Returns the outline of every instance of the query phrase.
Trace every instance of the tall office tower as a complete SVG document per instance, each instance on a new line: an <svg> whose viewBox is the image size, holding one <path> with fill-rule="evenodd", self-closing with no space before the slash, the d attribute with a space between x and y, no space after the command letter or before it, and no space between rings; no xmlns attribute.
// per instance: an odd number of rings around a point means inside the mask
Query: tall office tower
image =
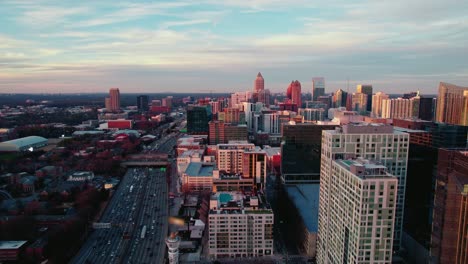
<svg viewBox="0 0 468 264"><path fill-rule="evenodd" d="M421 98L418 91L416 96L412 97L409 99L410 103L409 116L411 118L419 118L420 108L420 100Z"/></svg>
<svg viewBox="0 0 468 264"><path fill-rule="evenodd" d="M385 99L389 99L389 96L386 94L382 92L377 92L376 94L372 96L372 114L376 117L382 117L382 101Z"/></svg>
<svg viewBox="0 0 468 264"><path fill-rule="evenodd" d="M468 125L468 121L463 118L468 115L468 109L466 106L468 103L468 87L464 87L458 86L452 84L441 82L439 86L439 91L437 100L437 104L436 121L450 124L461 125Z"/></svg>
<svg viewBox="0 0 468 264"><path fill-rule="evenodd" d="M320 177L320 168L321 158L320 153L322 141L322 131L327 130L334 129L338 126L335 124L318 124L308 123L300 124L288 123L282 125L281 130L282 139L281 148L281 172L282 182L285 184L298 184L319 183Z"/></svg>
<svg viewBox="0 0 468 264"><path fill-rule="evenodd" d="M317 263L321 264L336 263L392 263L392 243L394 230L396 190L398 183L397 178L388 173L385 166L363 159L357 159L343 159L331 160L329 164L330 170L322 171L320 187L319 204L319 221L317 257ZM323 183L327 183L329 188L322 188Z"/></svg>
<svg viewBox="0 0 468 264"><path fill-rule="evenodd" d="M225 144L233 140L241 140L243 141L248 140L248 135L247 126L243 125L239 125L228 123L223 122L225 121L209 121L209 144L212 145L221 144Z"/></svg>
<svg viewBox="0 0 468 264"><path fill-rule="evenodd" d="M270 93L269 89L262 89L264 90L259 90L257 95L258 97L258 102L264 103L263 104L267 107L271 106L270 105Z"/></svg>
<svg viewBox="0 0 468 264"><path fill-rule="evenodd" d="M433 98L423 97L420 98L419 117L420 119L428 121L432 121L433 119L433 114L434 116L433 110L434 106L433 105L434 101Z"/></svg>
<svg viewBox="0 0 468 264"><path fill-rule="evenodd" d="M231 98L230 107L239 107L240 104L241 106L243 102L250 102L252 98L252 92L248 91L244 91L246 92L236 92L232 94L231 93Z"/></svg>
<svg viewBox="0 0 468 264"><path fill-rule="evenodd" d="M187 132L190 134L203 134L207 135L209 132L209 128L208 123L211 119L211 115L206 107L191 105L187 107Z"/></svg>
<svg viewBox="0 0 468 264"><path fill-rule="evenodd" d="M208 248L208 252L210 259L226 258L239 258L268 256L273 255L273 230L274 216L270 206L266 202L265 197L250 196L246 196L241 193L231 193L219 192L212 195L210 199L210 205L208 217L208 231L209 235Z"/></svg>
<svg viewBox="0 0 468 264"><path fill-rule="evenodd" d="M291 82L287 89L287 96L291 101L292 103L297 105L298 108L301 108L302 106L301 89L301 85L299 81L297 80Z"/></svg>
<svg viewBox="0 0 468 264"><path fill-rule="evenodd" d="M312 100L315 101L321 96L325 95L325 81L323 77L316 77L312 79Z"/></svg>
<svg viewBox="0 0 468 264"><path fill-rule="evenodd" d="M149 101L149 97L146 95L141 95L137 97L137 107L139 111L148 111L149 109L149 104L148 106Z"/></svg>
<svg viewBox="0 0 468 264"><path fill-rule="evenodd" d="M467 141L468 126L451 125L443 123L434 123L429 121L408 119L393 119L393 129L408 133L410 138L406 183L404 231L412 240L420 244L420 247L426 249L428 258L431 245L432 224L434 204L434 188L437 181L436 175L439 151L438 148L465 148ZM420 254L412 254L408 260L412 263L423 258Z"/></svg>
<svg viewBox="0 0 468 264"><path fill-rule="evenodd" d="M261 73L259 72L257 75L257 76L254 82L254 91L256 92L260 92L258 91L264 90L264 79Z"/></svg>
<svg viewBox="0 0 468 264"><path fill-rule="evenodd" d="M242 172L244 178L253 178L255 186L256 186L257 190L261 190L265 187L266 183L267 169L266 152L258 147L250 150L245 150L243 154L243 167Z"/></svg>
<svg viewBox="0 0 468 264"><path fill-rule="evenodd" d="M410 103L409 99L398 98L396 99L386 99L382 100L382 118L408 118L410 115Z"/></svg>
<svg viewBox="0 0 468 264"><path fill-rule="evenodd" d="M224 111L224 120L226 123L230 123L237 124L240 122L240 114L241 112L239 108L225 108Z"/></svg>
<svg viewBox="0 0 468 264"><path fill-rule="evenodd" d="M120 110L120 93L118 88L111 88L109 91L110 104L110 108L108 110L112 112L119 112Z"/></svg>
<svg viewBox="0 0 468 264"><path fill-rule="evenodd" d="M347 97L350 98L350 111L355 111L361 114L365 114L367 113L367 109L368 95L364 93L354 93L350 96Z"/></svg>
<svg viewBox="0 0 468 264"><path fill-rule="evenodd" d="M434 209L431 245L431 256L435 263L446 264L463 264L468 263L468 149L459 150L440 149L436 177L437 178L434 205Z"/></svg>
<svg viewBox="0 0 468 264"><path fill-rule="evenodd" d="M395 250L399 250L402 233L403 218L408 154L409 134L394 130L391 125L370 123L372 124L363 123L357 124L350 123L334 130L323 131L321 159L320 200L320 205L330 205L334 204L330 193L334 183L329 181L327 177L323 177L323 175L331 175L333 167L333 160L357 156L362 157L366 159L379 161L383 165L387 167L389 173L397 177L398 183L395 218L395 230L393 238L394 240L393 246ZM319 216L319 248L328 250L333 242L331 234L327 232L327 226L330 222L331 216L326 208Z"/></svg>
<svg viewBox="0 0 468 264"><path fill-rule="evenodd" d="M243 170L243 153L247 150L251 150L255 149L255 145L246 141L232 141L227 144L217 144L217 155L216 159L217 163L217 166L220 171L224 171L230 173L241 173Z"/></svg>
<svg viewBox="0 0 468 264"><path fill-rule="evenodd" d="M346 105L346 104L348 93L344 91L341 89L340 89L336 91L333 96L333 107L336 108L341 107L345 107Z"/></svg>
<svg viewBox="0 0 468 264"><path fill-rule="evenodd" d="M372 98L373 90L372 85L365 85L359 84L361 85L357 85L357 93L363 93L367 95L366 111L370 112L372 109Z"/></svg>

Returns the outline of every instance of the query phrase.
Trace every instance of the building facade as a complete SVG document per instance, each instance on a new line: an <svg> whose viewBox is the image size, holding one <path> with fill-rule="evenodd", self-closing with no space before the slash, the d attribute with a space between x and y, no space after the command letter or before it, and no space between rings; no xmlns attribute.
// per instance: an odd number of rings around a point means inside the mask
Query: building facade
<svg viewBox="0 0 468 264"><path fill-rule="evenodd" d="M468 121L466 118L468 115L468 87L464 87L458 86L452 84L441 82L439 85L439 89L437 101L436 121L450 124L459 125L468 125Z"/></svg>
<svg viewBox="0 0 468 264"><path fill-rule="evenodd" d="M369 124L365 123L353 124L352 123L333 130L323 131L321 158L321 166L320 193L325 195L320 195L320 204L332 204L331 198L327 195L333 187L328 178L323 178L322 175L331 175L332 171L332 161L349 157L361 157L366 159L378 161L387 168L389 173L397 177L398 183L396 201L394 239L393 245L395 250L399 250L401 241L402 231L407 169L409 142L409 134L394 130L391 125L383 124ZM322 215L319 224L319 235L324 243L330 238L328 233L324 233L320 234L320 225L327 225L330 215Z"/></svg>
<svg viewBox="0 0 468 264"><path fill-rule="evenodd" d="M324 170L322 176L322 184L326 181L328 188L320 187L319 220L317 259L317 263L321 264L336 263L392 263L392 250L395 212L398 181L397 178L386 172L387 167L364 159L337 160L331 160L331 170Z"/></svg>
<svg viewBox="0 0 468 264"><path fill-rule="evenodd" d="M325 95L325 81L323 77L316 77L312 79L312 100L315 101L321 96Z"/></svg>
<svg viewBox="0 0 468 264"><path fill-rule="evenodd" d="M250 196L248 197L240 193L215 193L210 200L210 209L208 219L209 232L208 247L208 254L211 259L256 257L269 256L273 255L273 231L274 217L273 212L269 206L265 204L264 197Z"/></svg>

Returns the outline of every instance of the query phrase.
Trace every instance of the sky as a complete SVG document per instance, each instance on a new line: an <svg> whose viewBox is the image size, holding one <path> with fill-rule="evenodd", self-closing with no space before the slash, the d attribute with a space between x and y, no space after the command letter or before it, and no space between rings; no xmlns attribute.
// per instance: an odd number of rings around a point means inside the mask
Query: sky
<svg viewBox="0 0 468 264"><path fill-rule="evenodd" d="M313 77L325 77L327 93L340 89L355 91L355 84L372 84L375 92L398 93L420 90L422 94L436 94L440 80L468 87L468 1L464 0L372 0L353 1L337 0L320 1L310 0L190 0L132 1L82 0L78 1L0 0L0 93L84 93L107 92L111 86L120 88L121 93L195 92L229 92L251 90L257 73L261 72L265 80L265 87L273 92L285 92L291 80L300 80L303 94L311 91Z"/></svg>

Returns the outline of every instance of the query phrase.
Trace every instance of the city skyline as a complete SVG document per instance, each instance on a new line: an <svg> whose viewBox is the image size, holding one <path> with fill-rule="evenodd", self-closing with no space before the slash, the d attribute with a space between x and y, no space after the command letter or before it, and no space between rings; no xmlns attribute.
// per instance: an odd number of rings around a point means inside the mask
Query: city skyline
<svg viewBox="0 0 468 264"><path fill-rule="evenodd" d="M301 81L304 91L311 90L313 76L323 76L327 81L326 93L340 89L347 90L348 78L350 91L358 84L372 84L374 89L388 93L400 93L411 90L420 90L422 94L435 94L440 81L466 86L468 82L468 70L463 64L468 59L466 30L468 26L465 15L468 3L454 0L444 2L428 1L357 2L351 4L341 0L319 5L303 0L285 1L271 0L243 1L221 1L204 0L200 2L180 1L154 3L129 1L116 4L109 2L82 2L73 4L55 1L6 0L0 4L0 22L4 25L0 31L0 93L64 93L80 91L84 93L105 92L111 87L118 87L127 93L208 91L223 92L253 90L252 79L259 70L265 78L266 87L273 93L283 91L292 79Z"/></svg>

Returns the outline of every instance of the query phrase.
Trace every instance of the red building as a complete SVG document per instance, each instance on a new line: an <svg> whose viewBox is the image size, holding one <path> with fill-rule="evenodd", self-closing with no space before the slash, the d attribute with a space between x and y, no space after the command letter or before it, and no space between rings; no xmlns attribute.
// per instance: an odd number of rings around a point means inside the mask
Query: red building
<svg viewBox="0 0 468 264"><path fill-rule="evenodd" d="M153 114L168 113L170 112L170 108L165 106L151 106L151 109L150 110Z"/></svg>
<svg viewBox="0 0 468 264"><path fill-rule="evenodd" d="M131 120L109 120L108 123L108 128L111 129L132 129L133 125L133 121Z"/></svg>
<svg viewBox="0 0 468 264"><path fill-rule="evenodd" d="M301 89L301 85L299 81L297 80L291 82L287 89L287 97L292 100L290 101L295 104L300 108L302 107Z"/></svg>

